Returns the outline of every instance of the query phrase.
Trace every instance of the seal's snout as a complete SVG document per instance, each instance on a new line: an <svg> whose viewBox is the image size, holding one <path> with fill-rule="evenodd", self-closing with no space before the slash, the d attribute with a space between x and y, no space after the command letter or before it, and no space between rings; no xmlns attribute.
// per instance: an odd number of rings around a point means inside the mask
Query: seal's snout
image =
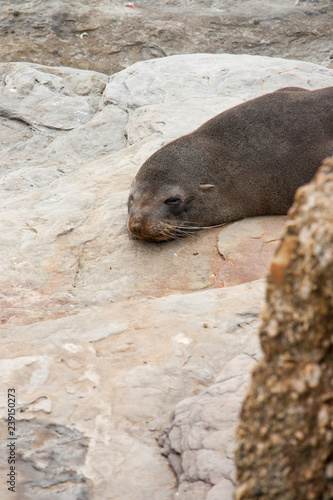
<svg viewBox="0 0 333 500"><path fill-rule="evenodd" d="M137 200L135 204L134 197L132 193L130 193L128 201L128 213L129 211L128 227L129 231L136 237L142 237L147 230L147 222L148 216L147 209Z"/></svg>
<svg viewBox="0 0 333 500"><path fill-rule="evenodd" d="M138 238L144 238L146 239L150 237L152 231L151 224L147 216L135 214L131 214L128 221L128 228L132 235Z"/></svg>
<svg viewBox="0 0 333 500"><path fill-rule="evenodd" d="M173 238L172 230L174 225L166 222L157 221L153 218L143 217L138 217L133 215L129 217L128 228L132 235L137 238L149 240L154 241L166 241Z"/></svg>
<svg viewBox="0 0 333 500"><path fill-rule="evenodd" d="M128 226L131 233L139 237L143 230L142 225L140 221L130 221Z"/></svg>

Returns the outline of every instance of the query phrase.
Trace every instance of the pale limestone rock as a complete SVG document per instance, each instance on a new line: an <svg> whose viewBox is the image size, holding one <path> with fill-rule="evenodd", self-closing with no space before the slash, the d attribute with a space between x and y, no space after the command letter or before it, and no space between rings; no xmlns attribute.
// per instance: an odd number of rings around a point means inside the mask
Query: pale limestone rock
<svg viewBox="0 0 333 500"><path fill-rule="evenodd" d="M239 396L235 395L236 407L232 410L232 392L237 384L230 385L232 374L240 368L237 358L239 352L244 359L250 359L257 341L256 334L259 320L253 309L258 311L263 301L265 285L264 280L230 288L210 290L188 295L174 295L152 300L121 302L83 312L65 318L9 328L2 332L0 368L4 390L10 385L18 389L19 405L18 424L22 434L18 446L22 456L20 463L21 479L25 486L25 500L35 497L46 477L55 484L54 488L60 498L74 488L78 476L83 478L88 489L88 498L119 499L172 499L176 484L174 477L156 442L176 403L209 387L219 373L226 367L216 382L221 385L214 407L214 387L207 392L209 410L206 418L215 428L221 442L219 405L224 404L225 410L226 426L235 421ZM222 450L213 450L210 462L206 464L205 454L212 448L212 438L205 431L202 442L202 456L205 477L219 478L223 473L215 469L216 462L228 464L228 471L233 468L231 458L226 461ZM70 438L61 446L63 458L50 457L49 425L60 426ZM25 430L28 422L33 422L41 436L32 451ZM71 462L73 437L83 447L80 465ZM249 317L253 318L230 331L230 325L234 318ZM73 473L68 481L68 491L62 492L62 479L71 469ZM234 434L230 431L226 445L230 452ZM40 467L31 479L29 470L32 466ZM57 471L60 466L62 471L61 475L52 476L52 470ZM49 407L36 405L41 401L52 403ZM1 414L5 412L5 399L1 404ZM54 460L51 471L44 468ZM5 470L5 463L1 462L1 471ZM45 457L45 463L39 462L41 456ZM192 340L184 345L183 338ZM223 401L223 390L228 400ZM205 321L210 325L204 328Z"/></svg>
<svg viewBox="0 0 333 500"><path fill-rule="evenodd" d="M244 348L243 353L236 356L224 366L219 376L215 379L215 383L199 395L180 402L176 407L175 414L160 441L163 451L177 475L180 484L176 498L180 500L212 500L219 497L225 500L232 500L233 486L235 480L234 455L234 437L238 422L238 415L247 389L250 372L261 354L256 337Z"/></svg>

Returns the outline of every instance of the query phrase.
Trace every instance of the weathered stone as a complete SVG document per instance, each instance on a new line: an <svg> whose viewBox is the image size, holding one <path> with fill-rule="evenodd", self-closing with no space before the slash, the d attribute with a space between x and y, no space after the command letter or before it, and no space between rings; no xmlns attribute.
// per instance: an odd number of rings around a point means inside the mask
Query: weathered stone
<svg viewBox="0 0 333 500"><path fill-rule="evenodd" d="M44 500L53 499L53 489L58 492L58 498L79 498L75 488L86 486L87 498L122 499L134 497L138 500L155 499L171 500L175 490L175 479L156 441L177 403L208 388L224 367L242 352L250 362L259 321L258 314L230 332L229 325L236 318L248 317L248 311L258 310L263 302L265 284L263 280L240 286L185 295L173 295L153 300L119 302L56 320L39 322L30 325L9 327L2 332L0 370L3 395L10 386L17 389L17 449L23 458L18 465L21 480L25 487L25 500L29 500L43 488ZM234 422L238 411L228 414L233 388L231 371L227 368L227 379L221 387L219 397L222 402L224 386L229 403L225 403L225 419ZM207 414L207 418L218 418L214 426L215 432L219 433L218 401ZM215 477L214 463L210 462L208 471L204 461L200 471L204 466L207 477ZM0 460L1 474L5 474L8 467L3 453ZM5 418L7 399L1 398L1 413ZM7 422L1 421L1 436L7 436ZM206 448L212 449L209 432L205 432ZM70 477L62 491L60 482L69 473ZM229 432L227 446L232 447L233 434ZM74 459L75 452L81 445L83 453ZM59 430L59 441L53 442L54 436ZM55 483L54 488L45 484L46 480ZM240 404L241 396L235 395L236 404ZM209 325L208 329L203 327L205 320ZM6 490L1 498L7 499ZM227 463L232 468L231 458ZM213 399L208 393L209 402Z"/></svg>
<svg viewBox="0 0 333 500"><path fill-rule="evenodd" d="M45 425L37 420L32 421L20 420L18 432L18 447L19 455L18 466L19 482L17 486L19 498L25 499L32 498L44 500L46 490L48 499L66 498L76 500L91 498L86 478L78 472L84 463L88 447L88 441L81 432L67 428L63 426L50 423ZM38 453L34 452L37 447Z"/></svg>
<svg viewBox="0 0 333 500"><path fill-rule="evenodd" d="M286 233L272 263L271 273L268 278L267 299L260 335L264 358L254 370L251 387L243 406L237 437L237 451L238 483L235 499L272 499L295 500L301 498L305 500L319 499L328 500L333 498L333 482L331 474L333 433L333 359L332 355L333 329L333 215L332 207L333 191L333 159L328 159L309 185L298 190L287 224ZM269 430L262 434L262 428Z"/></svg>
<svg viewBox="0 0 333 500"><path fill-rule="evenodd" d="M239 0L235 2L224 0L137 0L127 3L122 0L101 0L94 2L87 0L78 0L69 4L66 0L44 0L40 2L27 2L23 0L2 0L0 16L0 61L27 61L55 66L60 65L92 70L109 74L119 71L138 61L169 56L174 54L203 53L219 53L248 54L292 58L327 65L331 63L332 49L332 4L324 0L312 0L268 2L264 0Z"/></svg>
<svg viewBox="0 0 333 500"><path fill-rule="evenodd" d="M240 355L235 357L225 365L213 384L199 395L182 401L178 404L170 423L160 441L164 454L168 459L178 478L179 486L176 498L180 500L211 500L219 498L226 500L232 499L235 470L233 461L234 443L234 435L236 430L240 408L246 392L251 369L260 355L260 350L255 336Z"/></svg>

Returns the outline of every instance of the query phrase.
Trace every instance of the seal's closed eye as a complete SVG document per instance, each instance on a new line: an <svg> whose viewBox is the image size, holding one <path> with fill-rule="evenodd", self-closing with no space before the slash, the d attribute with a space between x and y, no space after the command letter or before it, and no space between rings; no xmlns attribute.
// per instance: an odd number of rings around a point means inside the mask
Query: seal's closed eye
<svg viewBox="0 0 333 500"><path fill-rule="evenodd" d="M165 202L165 204L173 206L177 206L178 205L181 203L181 199L180 198L172 197L170 198L168 198Z"/></svg>

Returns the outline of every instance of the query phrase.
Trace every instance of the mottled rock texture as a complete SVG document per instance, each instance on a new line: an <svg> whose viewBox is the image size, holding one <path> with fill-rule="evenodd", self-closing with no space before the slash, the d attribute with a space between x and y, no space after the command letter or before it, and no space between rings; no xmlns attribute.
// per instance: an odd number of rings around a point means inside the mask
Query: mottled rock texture
<svg viewBox="0 0 333 500"><path fill-rule="evenodd" d="M281 0L277 1L257 0L239 0L235 2L228 0L136 0L129 2L125 0L33 0L2 0L0 7L0 61L26 61L55 66L67 66L110 74L121 70L138 61L185 53L225 53L261 55L303 60L326 65L331 64L332 48L333 5L330 0Z"/></svg>
<svg viewBox="0 0 333 500"><path fill-rule="evenodd" d="M295 203L291 211L285 236L272 262L267 291L267 304L264 311L260 336L264 358L254 370L251 387L243 406L237 436L237 448L236 459L238 471L236 499L329 500L333 498L333 261L333 158L325 162L312 183L298 190Z"/></svg>

